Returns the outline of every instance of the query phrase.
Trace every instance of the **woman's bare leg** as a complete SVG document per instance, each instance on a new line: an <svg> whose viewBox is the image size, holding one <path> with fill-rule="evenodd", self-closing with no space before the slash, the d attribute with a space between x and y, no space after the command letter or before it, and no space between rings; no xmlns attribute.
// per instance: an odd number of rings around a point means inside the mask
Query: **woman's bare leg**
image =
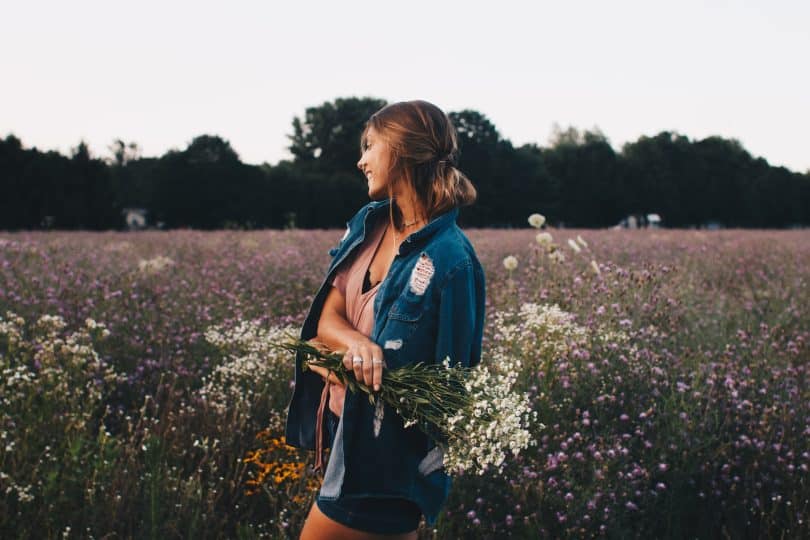
<svg viewBox="0 0 810 540"><path fill-rule="evenodd" d="M315 503L313 505L301 531L300 540L415 540L418 538L416 530L408 533L387 535L375 534L357 530L346 526L334 521L322 513Z"/></svg>

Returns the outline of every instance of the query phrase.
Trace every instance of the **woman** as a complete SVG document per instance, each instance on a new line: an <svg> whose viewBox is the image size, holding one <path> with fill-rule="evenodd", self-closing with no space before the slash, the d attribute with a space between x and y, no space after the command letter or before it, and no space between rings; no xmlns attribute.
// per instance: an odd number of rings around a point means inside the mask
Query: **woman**
<svg viewBox="0 0 810 540"><path fill-rule="evenodd" d="M344 351L344 364L360 382L379 390L384 370L418 362L440 362L446 358L470 367L479 363L484 320L485 292L484 272L472 245L455 223L459 207L475 202L476 189L456 167L457 137L451 122L439 108L422 100L390 104L370 116L361 137L362 155L357 165L367 178L370 202L352 217L338 246L329 251L333 259L304 323L301 337L336 351ZM303 370L301 353L296 358L296 385L288 411L286 443L316 450L316 468L322 468L323 447L332 446L321 489L301 532L301 539L328 538L414 538L422 515L432 527L450 488L450 478L442 468L441 449L415 426L405 428L402 418L380 400L373 406L365 396L346 391L334 375L321 368Z"/></svg>

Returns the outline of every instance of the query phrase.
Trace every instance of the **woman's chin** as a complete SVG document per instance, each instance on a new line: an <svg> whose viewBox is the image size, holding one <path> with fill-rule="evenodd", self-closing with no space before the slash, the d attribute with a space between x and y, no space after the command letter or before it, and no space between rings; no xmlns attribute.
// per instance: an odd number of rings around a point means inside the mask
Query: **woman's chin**
<svg viewBox="0 0 810 540"><path fill-rule="evenodd" d="M379 190L372 188L374 187L369 187L368 194L369 198L372 200L380 200L386 197L387 195L383 190Z"/></svg>

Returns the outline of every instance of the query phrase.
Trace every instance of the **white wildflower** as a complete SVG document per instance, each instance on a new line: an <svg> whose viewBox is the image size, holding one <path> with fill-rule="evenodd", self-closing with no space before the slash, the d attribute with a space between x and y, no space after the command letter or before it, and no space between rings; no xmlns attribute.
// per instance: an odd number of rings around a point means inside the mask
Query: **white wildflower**
<svg viewBox="0 0 810 540"><path fill-rule="evenodd" d="M444 362L424 364L420 362L383 373L384 391L378 397L396 408L406 427L416 425L435 440L444 452L443 464L450 475L466 470L481 474L489 471L502 472L508 452L515 455L534 442L530 435L529 422L537 417L532 413L528 394L513 390L519 369L491 370L482 362L474 368L466 368L457 363L448 365L450 360L446 357ZM345 381L350 391L372 393L367 387L356 382L344 366L340 352L322 353L311 344L296 339L279 345L282 349L299 351L316 357L308 362L333 370L338 377ZM516 358L510 358L507 363L514 367L519 368L522 362Z"/></svg>
<svg viewBox="0 0 810 540"><path fill-rule="evenodd" d="M534 213L529 216L528 221L531 226L536 228L540 228L545 223L546 219L544 216L538 213Z"/></svg>
<svg viewBox="0 0 810 540"><path fill-rule="evenodd" d="M502 376L491 371L482 363L473 370L468 382L471 404L469 408L447 418L446 423L450 425L461 424L464 430L454 430L449 440L443 462L449 472L471 471L480 475L488 471L502 472L507 454L517 455L523 449L534 443L528 429L530 421L533 417L528 395L513 391L515 376Z"/></svg>
<svg viewBox="0 0 810 540"><path fill-rule="evenodd" d="M146 274L152 274L157 273L166 268L175 264L175 263L171 258L162 255L149 259L143 259L138 262L138 270Z"/></svg>
<svg viewBox="0 0 810 540"><path fill-rule="evenodd" d="M522 367L520 358L535 358L552 359L563 357L576 345L584 346L587 341L588 333L586 328L576 323L574 315L561 309L557 304L548 305L533 303L523 303L518 310L509 310L497 311L493 316L494 339L490 352L492 365L505 374L518 373Z"/></svg>
<svg viewBox="0 0 810 540"><path fill-rule="evenodd" d="M547 245L551 244L553 239L551 234L547 232L539 232L535 238L538 244L543 245Z"/></svg>
<svg viewBox="0 0 810 540"><path fill-rule="evenodd" d="M574 240L569 238L567 241L568 244L574 252L579 253L582 249Z"/></svg>
<svg viewBox="0 0 810 540"><path fill-rule="evenodd" d="M203 377L203 386L197 391L213 408L223 414L230 410L247 411L257 398L263 394L267 388L281 377L285 376L290 357L271 345L275 342L296 332L292 327L271 326L265 329L260 320L241 322L233 327L211 326L204 334L205 339L225 353L225 362L218 366L208 375Z"/></svg>
<svg viewBox="0 0 810 540"><path fill-rule="evenodd" d="M518 261L516 257L511 255L509 255L503 259L503 264L506 269L511 271L515 269L518 265Z"/></svg>
<svg viewBox="0 0 810 540"><path fill-rule="evenodd" d="M61 316L42 315L33 324L27 325L24 319L11 312L6 312L7 319L0 317L0 388L0 419L40 417L58 410L59 414L49 418L49 428L67 430L84 429L88 422L103 411L103 399L124 377L119 375L103 361L95 349L93 339L87 327L83 326L74 332L65 332L66 324ZM1 437L8 462L18 461L17 454L26 448L17 437L28 436L28 431L12 432L10 438L4 430ZM18 486L17 495L20 502L30 502L33 498L29 486Z"/></svg>
<svg viewBox="0 0 810 540"><path fill-rule="evenodd" d="M116 253L131 251L133 248L133 244L128 241L119 241L117 242L112 242L104 246L104 251Z"/></svg>

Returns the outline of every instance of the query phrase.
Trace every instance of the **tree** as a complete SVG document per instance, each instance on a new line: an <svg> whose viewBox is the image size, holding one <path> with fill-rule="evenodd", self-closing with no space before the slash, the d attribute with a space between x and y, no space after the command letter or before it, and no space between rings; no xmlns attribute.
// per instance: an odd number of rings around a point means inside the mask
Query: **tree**
<svg viewBox="0 0 810 540"><path fill-rule="evenodd" d="M216 135L201 135L194 138L183 153L186 161L190 164L195 164L234 163L239 162L239 156L233 149L228 141Z"/></svg>
<svg viewBox="0 0 810 540"><path fill-rule="evenodd" d="M608 226L618 221L623 212L621 195L617 189L619 182L619 160L604 134L598 128L581 132L572 126L562 131L555 123L551 140L552 146L543 152L546 165L558 188L559 194L559 216L565 223L575 226Z"/></svg>
<svg viewBox="0 0 810 540"><path fill-rule="evenodd" d="M482 148L493 149L501 139L500 133L486 116L479 112L469 109L465 109L461 111L448 113L448 116L456 129L458 136L458 142L460 147L465 147L470 148L474 146Z"/></svg>
<svg viewBox="0 0 810 540"><path fill-rule="evenodd" d="M651 137L642 135L637 141L625 144L622 149L623 167L622 181L623 185L622 193L625 201L624 209L626 213L659 213L666 224L670 226L679 226L696 223L705 220L705 216L710 212L700 164L695 158L689 139L676 133L665 131Z"/></svg>
<svg viewBox="0 0 810 540"><path fill-rule="evenodd" d="M156 220L164 222L167 227L191 227L203 229L221 228L234 223L255 226L264 226L269 220L263 205L266 201L266 177L260 167L243 164L227 141L218 136L202 135L194 138L184 151L170 151L159 160L154 169L155 179L153 206Z"/></svg>
<svg viewBox="0 0 810 540"><path fill-rule="evenodd" d="M109 165L121 167L125 166L130 162L139 159L141 155L141 150L137 143L133 142L127 143L120 139L116 139L108 148L112 156L107 162Z"/></svg>
<svg viewBox="0 0 810 540"><path fill-rule="evenodd" d="M325 172L354 174L358 172L356 165L360 157L360 136L366 122L372 114L386 105L384 100L372 98L351 98L337 98L334 102L325 102L319 106L307 108L303 119L295 117L293 121L293 134L287 136L292 142L288 148L295 158L296 165Z"/></svg>
<svg viewBox="0 0 810 540"><path fill-rule="evenodd" d="M476 203L470 207L461 209L459 222L479 225L496 223L504 224L503 205L504 192L503 177L498 174L499 160L503 155L498 146L503 141L497 129L486 116L479 112L469 109L447 113L457 132L459 152L458 166L477 188L478 196ZM507 223L511 219L506 217Z"/></svg>

